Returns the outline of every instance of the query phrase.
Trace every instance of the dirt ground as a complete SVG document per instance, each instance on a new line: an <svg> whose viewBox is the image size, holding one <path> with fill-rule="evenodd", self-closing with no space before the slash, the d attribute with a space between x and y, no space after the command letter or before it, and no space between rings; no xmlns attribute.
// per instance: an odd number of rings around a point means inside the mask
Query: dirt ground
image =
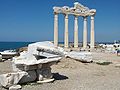
<svg viewBox="0 0 120 90"><path fill-rule="evenodd" d="M22 86L22 90L120 90L120 56L115 55L117 54L104 53L100 52L98 53L94 52L92 53L94 62L92 63L82 63L69 58L64 58L57 64L52 66L52 71L55 79L57 79L54 82L50 83L38 84L32 83L25 85ZM11 72L11 63L10 61L6 61L4 62L0 62L0 74L4 73ZM112 64L106 65L100 65L95 63L93 63L97 61L107 61L112 62ZM4 88L0 88L0 90L5 90Z"/></svg>

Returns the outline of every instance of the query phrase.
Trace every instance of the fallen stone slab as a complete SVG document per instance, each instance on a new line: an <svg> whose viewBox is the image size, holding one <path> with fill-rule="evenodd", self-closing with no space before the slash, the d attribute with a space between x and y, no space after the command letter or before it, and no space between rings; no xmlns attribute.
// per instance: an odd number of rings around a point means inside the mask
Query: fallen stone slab
<svg viewBox="0 0 120 90"><path fill-rule="evenodd" d="M65 56L79 61L88 63L93 62L92 59L92 54L89 52L79 52L74 51L70 52Z"/></svg>

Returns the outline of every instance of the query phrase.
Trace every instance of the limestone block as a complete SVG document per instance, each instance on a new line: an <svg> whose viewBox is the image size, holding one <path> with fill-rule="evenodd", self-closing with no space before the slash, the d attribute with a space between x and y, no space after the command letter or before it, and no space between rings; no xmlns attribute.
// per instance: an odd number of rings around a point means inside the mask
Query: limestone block
<svg viewBox="0 0 120 90"><path fill-rule="evenodd" d="M14 85L10 87L9 86L9 90L20 90L22 88L21 85Z"/></svg>
<svg viewBox="0 0 120 90"><path fill-rule="evenodd" d="M18 83L20 80L20 78L21 80L23 76L27 75L27 73L25 72L16 72L12 73L4 74L0 75L0 83L3 87L8 88L13 85L18 84Z"/></svg>
<svg viewBox="0 0 120 90"><path fill-rule="evenodd" d="M27 71L27 75L24 75L20 81L19 80L20 85L22 83L26 83L30 82L35 81L37 77L36 72L35 70L30 70L32 71Z"/></svg>

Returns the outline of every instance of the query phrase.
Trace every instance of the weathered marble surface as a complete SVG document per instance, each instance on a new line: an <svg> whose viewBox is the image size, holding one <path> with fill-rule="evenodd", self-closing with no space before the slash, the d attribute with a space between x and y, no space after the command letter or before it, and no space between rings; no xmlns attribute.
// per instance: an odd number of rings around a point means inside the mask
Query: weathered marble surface
<svg viewBox="0 0 120 90"><path fill-rule="evenodd" d="M54 64L62 58L62 55L64 51L64 49L59 47L57 48L54 47L54 44L50 43L52 42L45 41L47 42L39 42L31 44L29 44L28 49L28 51L25 51L21 53L19 57L14 57L12 61L12 65L13 69L14 72L6 74L0 75L0 81L1 85L7 88L11 87L13 85L25 83L32 82L37 80L40 81L40 80L42 81L47 79L51 79L52 77L51 69L50 66Z"/></svg>
<svg viewBox="0 0 120 90"><path fill-rule="evenodd" d="M87 63L92 62L92 54L89 52L79 52L71 51L73 52L69 52L66 56L77 60L83 62L89 62Z"/></svg>

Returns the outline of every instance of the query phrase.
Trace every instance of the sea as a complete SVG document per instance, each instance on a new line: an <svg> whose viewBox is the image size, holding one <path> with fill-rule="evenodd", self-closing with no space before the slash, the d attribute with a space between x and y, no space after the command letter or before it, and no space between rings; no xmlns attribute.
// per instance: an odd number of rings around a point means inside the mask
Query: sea
<svg viewBox="0 0 120 90"><path fill-rule="evenodd" d="M19 48L29 46L27 45L34 42L0 42L0 51L9 50L14 50Z"/></svg>
<svg viewBox="0 0 120 90"><path fill-rule="evenodd" d="M0 51L9 50L14 50L19 48L29 46L27 45L35 42L0 42ZM113 43L107 42L96 42L98 43L107 44L105 43L109 44L107 43L111 44ZM65 42L59 42L59 44L63 44ZM81 43L82 43L82 42L81 41Z"/></svg>

